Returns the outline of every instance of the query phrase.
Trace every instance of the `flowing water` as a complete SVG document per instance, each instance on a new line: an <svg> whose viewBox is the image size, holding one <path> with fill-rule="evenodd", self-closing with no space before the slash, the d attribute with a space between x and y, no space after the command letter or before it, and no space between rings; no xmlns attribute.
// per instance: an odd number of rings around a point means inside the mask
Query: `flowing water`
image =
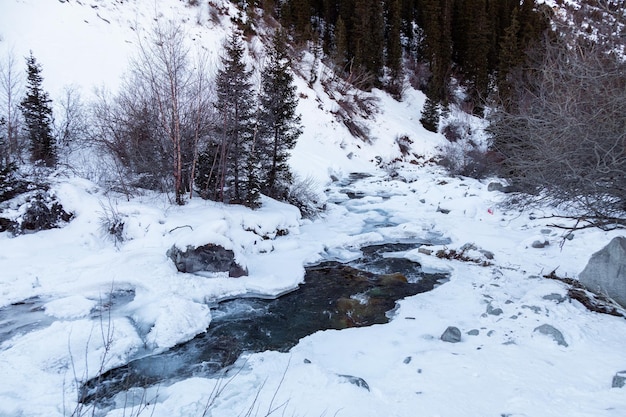
<svg viewBox="0 0 626 417"><path fill-rule="evenodd" d="M242 298L221 302L212 311L213 319L207 331L188 342L175 347L163 353L142 358L110 371L84 385L82 395L83 402L96 402L103 405L118 393L134 387L145 387L172 382L193 376L206 376L213 375L232 364L243 354L268 350L287 351L298 343L301 338L320 330L367 326L389 322L388 314L395 308L397 300L430 290L441 280L447 277L443 274L423 274L418 264L409 261L398 256L404 251L414 248L416 244L400 244L378 245L363 248L364 258L349 265L331 261L306 268L305 282L296 290L276 299Z"/></svg>

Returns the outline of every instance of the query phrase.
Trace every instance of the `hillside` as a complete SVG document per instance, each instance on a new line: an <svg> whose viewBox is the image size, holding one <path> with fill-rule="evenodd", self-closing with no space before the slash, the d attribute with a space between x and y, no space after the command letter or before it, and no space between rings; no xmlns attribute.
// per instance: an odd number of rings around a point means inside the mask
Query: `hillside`
<svg viewBox="0 0 626 417"><path fill-rule="evenodd" d="M332 70L319 64L317 81L309 82L314 56L304 49L294 66L303 132L288 161L294 173L307 180L326 208L316 216L305 219L294 206L265 197L257 211L194 197L177 206L168 193L140 190L129 194L110 188L101 160L79 145L66 150L61 168L48 178L51 193L74 218L57 228L17 236L0 232L0 416L231 416L235 415L440 416L471 417L477 416L616 417L626 414L624 388L614 387L614 377L625 369L625 317L591 312L571 293L571 284L547 276L576 279L592 254L623 233L589 228L569 233L575 221L558 218L565 208L546 206L515 208L506 205L498 177L479 180L451 175L432 161L448 143L443 135L425 130L419 120L427 96L407 85L400 102L381 90L347 91L374 105L371 112L356 112L349 120L341 113L342 95L323 86ZM174 20L183 23L190 45L206 52L215 72L224 39L241 13L228 1L197 2L170 0L156 3L151 0L70 0L64 1L6 0L0 8L0 48L16 57L18 69L30 49L43 66L44 85L56 104L63 102L65 85L76 85L85 103L97 96L93 88L119 89L140 37L157 21ZM375 291L365 290L337 300L331 297L323 314L331 316L343 308L345 329L324 328L304 337L289 349L249 350L221 371L194 345L209 327L243 318L252 321L269 311L258 302L280 296L306 284L307 268L322 262L340 262L336 270L364 269L346 276L375 283ZM219 271L200 275L178 272L167 250L208 244L221 245L249 275L234 279ZM386 290L377 282L417 284L424 274L439 274L434 289L401 299L386 315L389 322L359 327L364 310ZM82 384L95 378L96 396L117 388L116 396L95 406L78 402ZM251 330L225 334L223 345L209 346L225 357L238 351L233 345ZM150 383L116 387L115 372L138 372ZM289 333L297 311L309 308L303 301L279 319L278 335ZM250 37L247 43L249 64L264 53L262 37ZM10 200L2 209L17 220L24 205ZM481 120L452 109L452 116L476 128ZM459 340L442 336L449 326L459 329ZM367 133L366 139L351 135L355 125Z"/></svg>

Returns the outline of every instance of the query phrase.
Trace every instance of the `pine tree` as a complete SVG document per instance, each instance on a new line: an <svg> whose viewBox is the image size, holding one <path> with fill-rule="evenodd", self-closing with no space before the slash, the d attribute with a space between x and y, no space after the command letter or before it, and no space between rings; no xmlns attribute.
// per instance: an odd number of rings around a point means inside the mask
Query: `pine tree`
<svg viewBox="0 0 626 417"><path fill-rule="evenodd" d="M249 184L251 164L250 160L254 147L254 132L255 128L254 113L256 102L251 80L252 73L247 69L244 58L245 50L241 35L233 31L226 41L224 47L224 55L221 61L222 67L218 72L216 79L217 99L216 108L219 116L218 137L205 151L201 157L197 172L197 179L201 182L200 186L206 187L210 184L214 184L215 190L207 190L209 197L212 193L219 201L254 206L257 202L250 198Z"/></svg>
<svg viewBox="0 0 626 417"><path fill-rule="evenodd" d="M342 71L349 60L347 30L344 21L341 16L337 20L334 31L335 33L335 42L334 59L336 66L337 64Z"/></svg>
<svg viewBox="0 0 626 417"><path fill-rule="evenodd" d="M386 65L389 70L389 81L387 87L391 94L396 98L401 98L402 86L403 81L402 72L402 55L401 32L402 21L400 11L400 0L390 0L388 4L387 17L386 52Z"/></svg>
<svg viewBox="0 0 626 417"><path fill-rule="evenodd" d="M300 117L296 112L298 102L285 35L283 31L276 31L268 51L267 63L262 72L262 85L260 99L260 110L259 121L260 127L261 161L263 176L262 190L267 195L276 198L285 198L284 193L292 181L292 177L287 162L289 155L302 131L300 124Z"/></svg>
<svg viewBox="0 0 626 417"><path fill-rule="evenodd" d="M424 128L432 132L438 132L440 114L438 101L427 96L426 101L422 110L420 122Z"/></svg>
<svg viewBox="0 0 626 417"><path fill-rule="evenodd" d="M32 53L26 58L27 68L27 93L20 105L25 121L30 143L31 160L34 162L40 162L49 167L55 167L57 160L57 153L56 144L52 134L52 127L53 117L51 105L52 101L42 87L43 78L41 74L42 70Z"/></svg>
<svg viewBox="0 0 626 417"><path fill-rule="evenodd" d="M500 43L498 70L498 85L500 96L504 98L508 97L511 91L511 87L508 76L511 70L522 62L523 58L523 51L520 50L519 39L520 26L518 18L518 9L516 6L511 15L511 23L506 29L503 37Z"/></svg>

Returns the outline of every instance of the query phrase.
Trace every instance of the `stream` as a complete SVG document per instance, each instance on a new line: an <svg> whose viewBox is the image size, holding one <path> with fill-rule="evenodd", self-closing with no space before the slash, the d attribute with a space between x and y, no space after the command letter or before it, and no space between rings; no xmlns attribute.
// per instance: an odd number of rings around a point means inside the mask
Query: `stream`
<svg viewBox="0 0 626 417"><path fill-rule="evenodd" d="M398 300L430 290L447 278L446 274L424 274L419 265L401 257L403 252L418 247L420 243L392 243L362 247L363 257L348 264L328 261L306 268L305 283L295 290L276 299L240 298L221 302L212 309L212 321L206 332L165 352L135 360L121 367L113 369L87 382L82 388L81 401L85 403L96 403L102 406L113 405L115 396L132 388L169 384L189 377L215 375L234 363L243 354L270 350L286 352L298 343L300 339L321 330L368 326L387 323Z"/></svg>

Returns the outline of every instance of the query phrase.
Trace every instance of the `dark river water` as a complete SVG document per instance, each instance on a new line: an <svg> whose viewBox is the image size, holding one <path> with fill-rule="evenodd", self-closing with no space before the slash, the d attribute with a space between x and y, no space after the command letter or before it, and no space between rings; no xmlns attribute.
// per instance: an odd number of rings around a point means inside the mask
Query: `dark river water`
<svg viewBox="0 0 626 417"><path fill-rule="evenodd" d="M242 354L268 350L287 351L297 344L300 339L321 330L368 326L388 322L390 314L400 299L430 290L447 277L443 274L424 274L418 264L401 257L401 253L420 245L415 243L395 243L363 247L363 258L348 264L330 261L306 268L305 283L297 289L276 299L242 298L221 302L212 311L212 321L206 332L187 342L162 353L134 360L126 365L112 370L86 383L82 391L82 402L105 404L115 395L133 387L146 387L158 384L169 384L188 377L214 375L235 362Z"/></svg>

